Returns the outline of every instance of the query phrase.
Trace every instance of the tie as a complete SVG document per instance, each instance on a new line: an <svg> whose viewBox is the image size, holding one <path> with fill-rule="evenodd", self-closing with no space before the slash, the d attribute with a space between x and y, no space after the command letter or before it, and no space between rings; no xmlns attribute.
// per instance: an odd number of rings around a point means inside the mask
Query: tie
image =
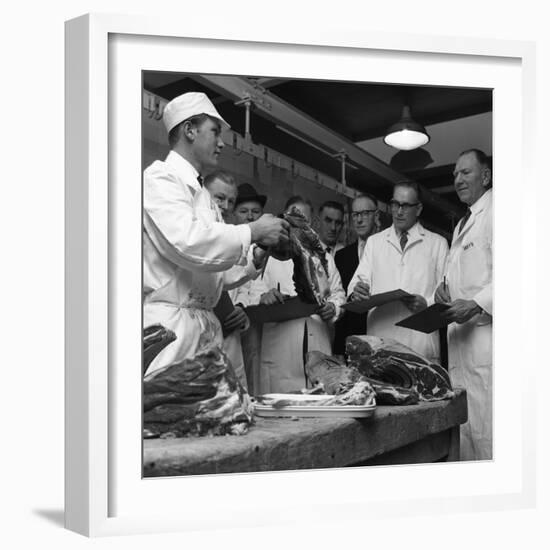
<svg viewBox="0 0 550 550"><path fill-rule="evenodd" d="M326 250L327 253L331 254L332 249L331 247L327 247Z"/></svg>
<svg viewBox="0 0 550 550"><path fill-rule="evenodd" d="M358 255L359 260L361 260L364 250L366 242L367 241L359 240L359 244Z"/></svg>
<svg viewBox="0 0 550 550"><path fill-rule="evenodd" d="M404 250L408 240L408 235L407 231L405 231L401 234L400 241L400 245L402 250Z"/></svg>
<svg viewBox="0 0 550 550"><path fill-rule="evenodd" d="M466 214L461 221L459 229L459 233L461 233L467 221L471 215L472 212L471 211L469 207Z"/></svg>
<svg viewBox="0 0 550 550"><path fill-rule="evenodd" d="M204 180L205 179L202 179L204 178L200 175L197 176L197 180L202 188Z"/></svg>

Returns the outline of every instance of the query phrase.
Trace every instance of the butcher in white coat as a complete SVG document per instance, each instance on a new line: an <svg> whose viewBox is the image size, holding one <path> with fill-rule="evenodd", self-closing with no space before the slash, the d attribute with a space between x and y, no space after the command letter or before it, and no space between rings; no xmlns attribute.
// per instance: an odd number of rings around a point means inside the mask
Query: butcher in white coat
<svg viewBox="0 0 550 550"><path fill-rule="evenodd" d="M460 220L455 229L444 279L435 292L435 301L452 305L446 314L452 322L448 328L449 358L449 372L453 386L466 387L468 404L468 423L461 425L460 456L462 460L492 459L492 319L493 307L492 284L492 190L490 161L482 151L474 149L463 152L457 160L454 172L454 184L459 199L469 207L466 216Z"/></svg>
<svg viewBox="0 0 550 550"><path fill-rule="evenodd" d="M212 309L219 299L223 288L231 288L256 275L263 260L261 249L255 250L256 265L247 261L251 243L257 242L265 246L275 246L279 241L288 242L288 223L267 214L251 224L234 226L224 224L219 211L208 192L202 185L202 172L215 167L224 144L221 138L221 127L225 122L204 93L190 92L174 98L164 109L163 118L167 130L171 149L165 161L156 161L145 170L143 185L144 222L143 245L143 327L158 323L175 332L177 339L162 350L149 366L146 378L173 363L192 357L209 345L222 345L222 333L220 325ZM233 270L229 276L223 273L236 264L241 265L241 270Z"/></svg>
<svg viewBox="0 0 550 550"><path fill-rule="evenodd" d="M392 226L372 236L367 240L362 258L348 287L348 295L351 302L365 299L374 294L401 289L413 295L405 300L391 302L369 310L367 322L367 334L376 336L393 338L433 361L440 363L439 333L426 334L406 328L395 326L395 323L426 307L428 298L433 297L437 284L442 278L448 251L447 241L443 237L424 228L418 221L422 208L417 185L413 182L401 182L395 185L392 199L390 203L393 222Z"/></svg>

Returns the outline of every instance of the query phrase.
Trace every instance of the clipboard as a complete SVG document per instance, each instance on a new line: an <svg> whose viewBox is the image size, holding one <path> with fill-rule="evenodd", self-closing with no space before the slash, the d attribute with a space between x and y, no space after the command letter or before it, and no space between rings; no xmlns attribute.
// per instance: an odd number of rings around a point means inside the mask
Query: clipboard
<svg viewBox="0 0 550 550"><path fill-rule="evenodd" d="M394 301L396 301L408 296L412 296L413 295L401 289L376 294L365 300L346 303L341 307L346 310L356 313L364 313L373 308Z"/></svg>
<svg viewBox="0 0 550 550"><path fill-rule="evenodd" d="M429 307L398 322L394 325L407 328L428 334L433 332L438 329L446 326L452 322L442 317L442 313L449 309L451 305L436 303Z"/></svg>
<svg viewBox="0 0 550 550"><path fill-rule="evenodd" d="M213 309L214 313L222 325L223 327L223 322L228 315L235 309L231 299L227 291L222 291L220 298L217 304Z"/></svg>
<svg viewBox="0 0 550 550"><path fill-rule="evenodd" d="M250 306L245 309L247 315L251 323L261 324L269 322L281 322L299 318L308 317L314 313L319 309L319 305L307 303L303 301L297 296L286 299L284 303L268 305L262 304L254 306Z"/></svg>

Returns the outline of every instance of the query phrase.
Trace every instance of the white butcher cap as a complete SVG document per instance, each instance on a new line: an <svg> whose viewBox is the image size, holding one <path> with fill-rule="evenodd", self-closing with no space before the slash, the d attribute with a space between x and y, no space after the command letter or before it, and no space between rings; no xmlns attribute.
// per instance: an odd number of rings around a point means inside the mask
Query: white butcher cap
<svg viewBox="0 0 550 550"><path fill-rule="evenodd" d="M168 133L175 127L175 126L191 117L203 114L207 115L218 120L229 128L230 126L220 115L206 94L199 92L189 92L181 95L170 101L166 106L163 113L163 121Z"/></svg>

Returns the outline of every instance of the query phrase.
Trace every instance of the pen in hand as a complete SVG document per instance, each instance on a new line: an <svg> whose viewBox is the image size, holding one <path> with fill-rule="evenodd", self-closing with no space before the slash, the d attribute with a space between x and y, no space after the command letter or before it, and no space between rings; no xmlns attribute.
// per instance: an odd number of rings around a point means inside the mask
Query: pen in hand
<svg viewBox="0 0 550 550"><path fill-rule="evenodd" d="M446 278L446 276L444 276L443 281L443 288L445 295L445 300L447 303L451 302L451 298L449 293L448 286Z"/></svg>

